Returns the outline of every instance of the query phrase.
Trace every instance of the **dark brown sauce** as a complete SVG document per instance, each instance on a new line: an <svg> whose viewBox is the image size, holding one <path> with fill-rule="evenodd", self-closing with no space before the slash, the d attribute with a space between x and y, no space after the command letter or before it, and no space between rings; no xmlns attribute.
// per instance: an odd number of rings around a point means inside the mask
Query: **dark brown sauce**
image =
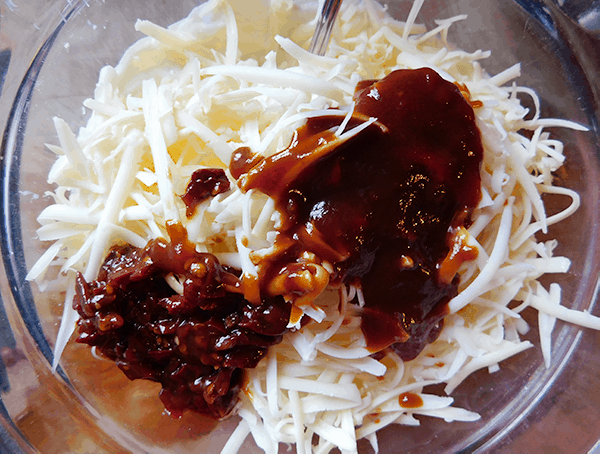
<svg viewBox="0 0 600 454"><path fill-rule="evenodd" d="M243 299L239 272L222 267L214 255L196 252L194 245L188 240L185 229L179 223L169 223L167 227L171 241L153 240L143 250L127 245L113 247L105 260L97 279L89 283L79 274L77 278L76 293L73 304L80 316L78 342L97 347L99 353L114 361L130 380L143 379L159 382L162 386L160 397L168 412L175 417L180 417L184 411L190 409L217 419L225 417L235 406L242 381L242 369L255 367L270 346L281 341L290 316L290 306L280 297L266 298L257 306ZM183 294L179 295L167 285L164 279L170 272L182 277Z"/></svg>
<svg viewBox="0 0 600 454"><path fill-rule="evenodd" d="M379 81L370 81L359 84L356 94L356 116L347 128L360 124L365 117L376 117L378 122L344 143L334 135L335 127L341 123L340 117L309 118L306 125L299 129L289 148L255 164L238 182L243 190L257 189L275 198L278 210L284 215L284 225L276 244L280 245L278 254L261 264L260 288L264 291L268 282L289 264L297 262L302 252L309 251L334 265L333 283L359 281L366 301L362 327L369 349L374 352L390 346L405 359L412 359L439 334L447 303L457 292L458 278L447 282L439 278L438 266L448 254L452 240L451 229L468 224L470 215L480 198L480 166L483 150L473 110L458 88L429 69L395 71Z"/></svg>
<svg viewBox="0 0 600 454"><path fill-rule="evenodd" d="M204 201L221 193L228 191L230 187L230 183L223 169L211 168L197 169L192 175L191 179L187 186L185 194L181 197L187 208L186 212L187 218L192 217L197 206Z"/></svg>

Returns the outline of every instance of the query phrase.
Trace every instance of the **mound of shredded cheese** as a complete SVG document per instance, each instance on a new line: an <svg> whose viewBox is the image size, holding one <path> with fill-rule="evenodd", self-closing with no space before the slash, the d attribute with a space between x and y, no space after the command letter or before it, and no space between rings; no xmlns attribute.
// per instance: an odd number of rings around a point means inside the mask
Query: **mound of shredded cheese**
<svg viewBox="0 0 600 454"><path fill-rule="evenodd" d="M288 333L281 344L273 347L256 369L247 371L247 384L236 412L243 419L221 452L236 453L250 432L265 453L278 453L280 443L296 443L297 453L328 452L336 446L344 453L357 453L357 439L367 438L377 452L376 430L393 423L418 426L416 415L463 421L478 420L478 414L452 406L453 399L424 393L427 385L445 383L448 395L471 373L481 368L498 369L498 362L533 346L519 337L529 329L519 313L529 305L539 311L540 344L546 364L550 364L551 333L557 318L600 330L599 318L561 306L561 286L552 283L547 290L536 279L546 273L566 273L571 263L568 258L552 256L557 241L537 242L534 235L575 212L580 202L575 191L552 185L552 173L564 163L563 144L551 138L544 128L555 126L586 130L570 121L539 118L539 99L533 91L511 82L521 74L519 64L491 77L478 64L491 53L458 51L446 42L448 27L467 16L458 16L437 21L438 27L428 31L414 23L423 1L416 0L406 22L396 21L374 0L345 0L326 55L320 58L306 51L314 26L314 9L284 0L270 2L211 0L193 10L187 18L167 28L140 19L134 27L147 36L129 48L117 66L102 69L94 96L83 103L93 114L76 136L63 120L54 118L60 146L47 145L59 157L49 173L48 182L55 185L54 202L39 215L39 240L53 242L27 276L43 289L53 285L44 276L49 268L58 267L69 282L61 327L56 346L55 367L78 319L72 305L75 271L82 271L87 281L94 279L110 246L121 241L143 248L150 239L166 236L166 220L182 221L198 251L214 253L221 262L242 270L245 276L257 275L252 258L270 253L280 220L272 199L251 190L243 194L234 183L229 191L204 202L188 220L181 197L193 171L200 167L226 167L234 150L243 145L267 157L289 145L293 131L309 117L332 114L331 107L350 118L354 89L358 80L381 78L394 69L431 67L447 80L458 83L474 104L485 152L481 171L483 197L473 217L467 240L480 251L477 260L463 264L459 294L452 300L441 336L412 361L405 363L392 352L378 361L369 355L360 327L362 295L355 287L327 291L304 314L315 321ZM572 199L569 208L547 217L541 195L548 192ZM532 116L518 101L517 94L531 95L536 109ZM175 291L183 291L176 275L166 279Z"/></svg>

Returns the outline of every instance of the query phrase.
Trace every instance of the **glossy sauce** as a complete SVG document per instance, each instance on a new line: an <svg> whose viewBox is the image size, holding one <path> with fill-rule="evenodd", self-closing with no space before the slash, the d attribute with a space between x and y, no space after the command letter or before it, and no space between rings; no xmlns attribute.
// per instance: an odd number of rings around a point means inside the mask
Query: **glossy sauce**
<svg viewBox="0 0 600 454"><path fill-rule="evenodd" d="M187 186L185 194L181 197L187 208L186 213L187 218L192 217L198 205L209 198L221 193L228 191L230 187L230 183L223 169L213 168L197 169L192 175L191 179Z"/></svg>
<svg viewBox="0 0 600 454"><path fill-rule="evenodd" d="M473 109L458 87L444 80L431 69L395 71L379 81L367 81L357 86L355 116L346 129L374 116L377 122L350 140L342 141L334 134L341 117L310 118L297 132L289 148L256 164L245 154L243 166L233 160L240 176L238 183L243 190L257 189L273 197L284 220L276 245L277 254L260 264L260 283L263 294L270 281L285 267L300 260L300 255L308 251L318 256L317 263L326 261L334 265L332 283L358 282L362 288L366 303L362 325L369 350L376 352L390 346L405 360L414 358L426 344L438 336L449 300L457 293L458 279L440 280L438 266L448 254L454 238L451 230L470 223L470 215L480 198L480 165L483 151Z"/></svg>
<svg viewBox="0 0 600 454"><path fill-rule="evenodd" d="M184 411L191 410L219 419L225 417L236 404L242 380L242 369L255 367L270 346L281 341L290 316L290 306L280 297L266 298L258 305L251 304L243 298L239 273L221 265L213 254L195 252L195 247L188 239L185 229L178 223L167 223L170 243L163 239L151 240L143 250L127 245L113 247L107 257L96 280L87 283L81 274L77 275L76 294L73 305L80 315L78 342L96 347L99 354L114 361L130 380L143 379L157 382L162 385L160 397L168 412L175 417L181 417ZM182 281L183 294L177 294L164 280L170 273L177 274Z"/></svg>

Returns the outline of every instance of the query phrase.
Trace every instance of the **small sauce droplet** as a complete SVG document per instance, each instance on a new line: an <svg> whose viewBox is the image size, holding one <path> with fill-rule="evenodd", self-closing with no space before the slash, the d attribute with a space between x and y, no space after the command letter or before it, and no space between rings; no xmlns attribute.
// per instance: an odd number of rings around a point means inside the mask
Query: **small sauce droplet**
<svg viewBox="0 0 600 454"><path fill-rule="evenodd" d="M422 398L418 395L410 392L400 394L399 399L400 406L403 408L419 408L423 406L423 402Z"/></svg>

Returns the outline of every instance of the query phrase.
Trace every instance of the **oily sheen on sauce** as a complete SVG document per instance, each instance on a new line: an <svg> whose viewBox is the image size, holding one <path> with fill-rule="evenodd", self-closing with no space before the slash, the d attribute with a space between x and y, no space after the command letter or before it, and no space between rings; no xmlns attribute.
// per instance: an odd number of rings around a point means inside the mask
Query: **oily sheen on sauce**
<svg viewBox="0 0 600 454"><path fill-rule="evenodd" d="M239 271L222 266L214 255L196 252L181 224L167 224L170 240L153 240L142 250L125 244L112 248L97 279L89 284L79 275L74 306L80 315L78 342L89 344L116 362L130 379L143 378L162 383L161 400L174 417L189 409L221 419L233 409L242 380L241 369L255 366L270 346L282 340L292 308L282 296L306 291L284 283L280 292L271 284L284 271L306 269L306 256L319 265L327 262L333 269L328 285L352 284L361 287L365 301L361 325L369 350L376 354L390 348L408 361L439 335L448 302L457 292L458 278L448 272L440 274L440 264L446 263L460 228L469 224L471 212L480 200L480 166L483 152L473 110L458 88L429 69L395 71L379 81L364 81L357 86L355 111L347 130L374 116L377 121L353 138L342 141L334 134L342 119L332 116L313 118L297 131L289 148L264 160L245 147L234 152L229 170L243 190L255 189L273 197L283 220L272 255L259 263L259 279L245 280ZM190 216L200 202L228 189L228 182L221 169L202 169L194 174L183 198ZM184 295L176 294L163 280L171 272L181 277ZM456 268L456 253L451 260Z"/></svg>

